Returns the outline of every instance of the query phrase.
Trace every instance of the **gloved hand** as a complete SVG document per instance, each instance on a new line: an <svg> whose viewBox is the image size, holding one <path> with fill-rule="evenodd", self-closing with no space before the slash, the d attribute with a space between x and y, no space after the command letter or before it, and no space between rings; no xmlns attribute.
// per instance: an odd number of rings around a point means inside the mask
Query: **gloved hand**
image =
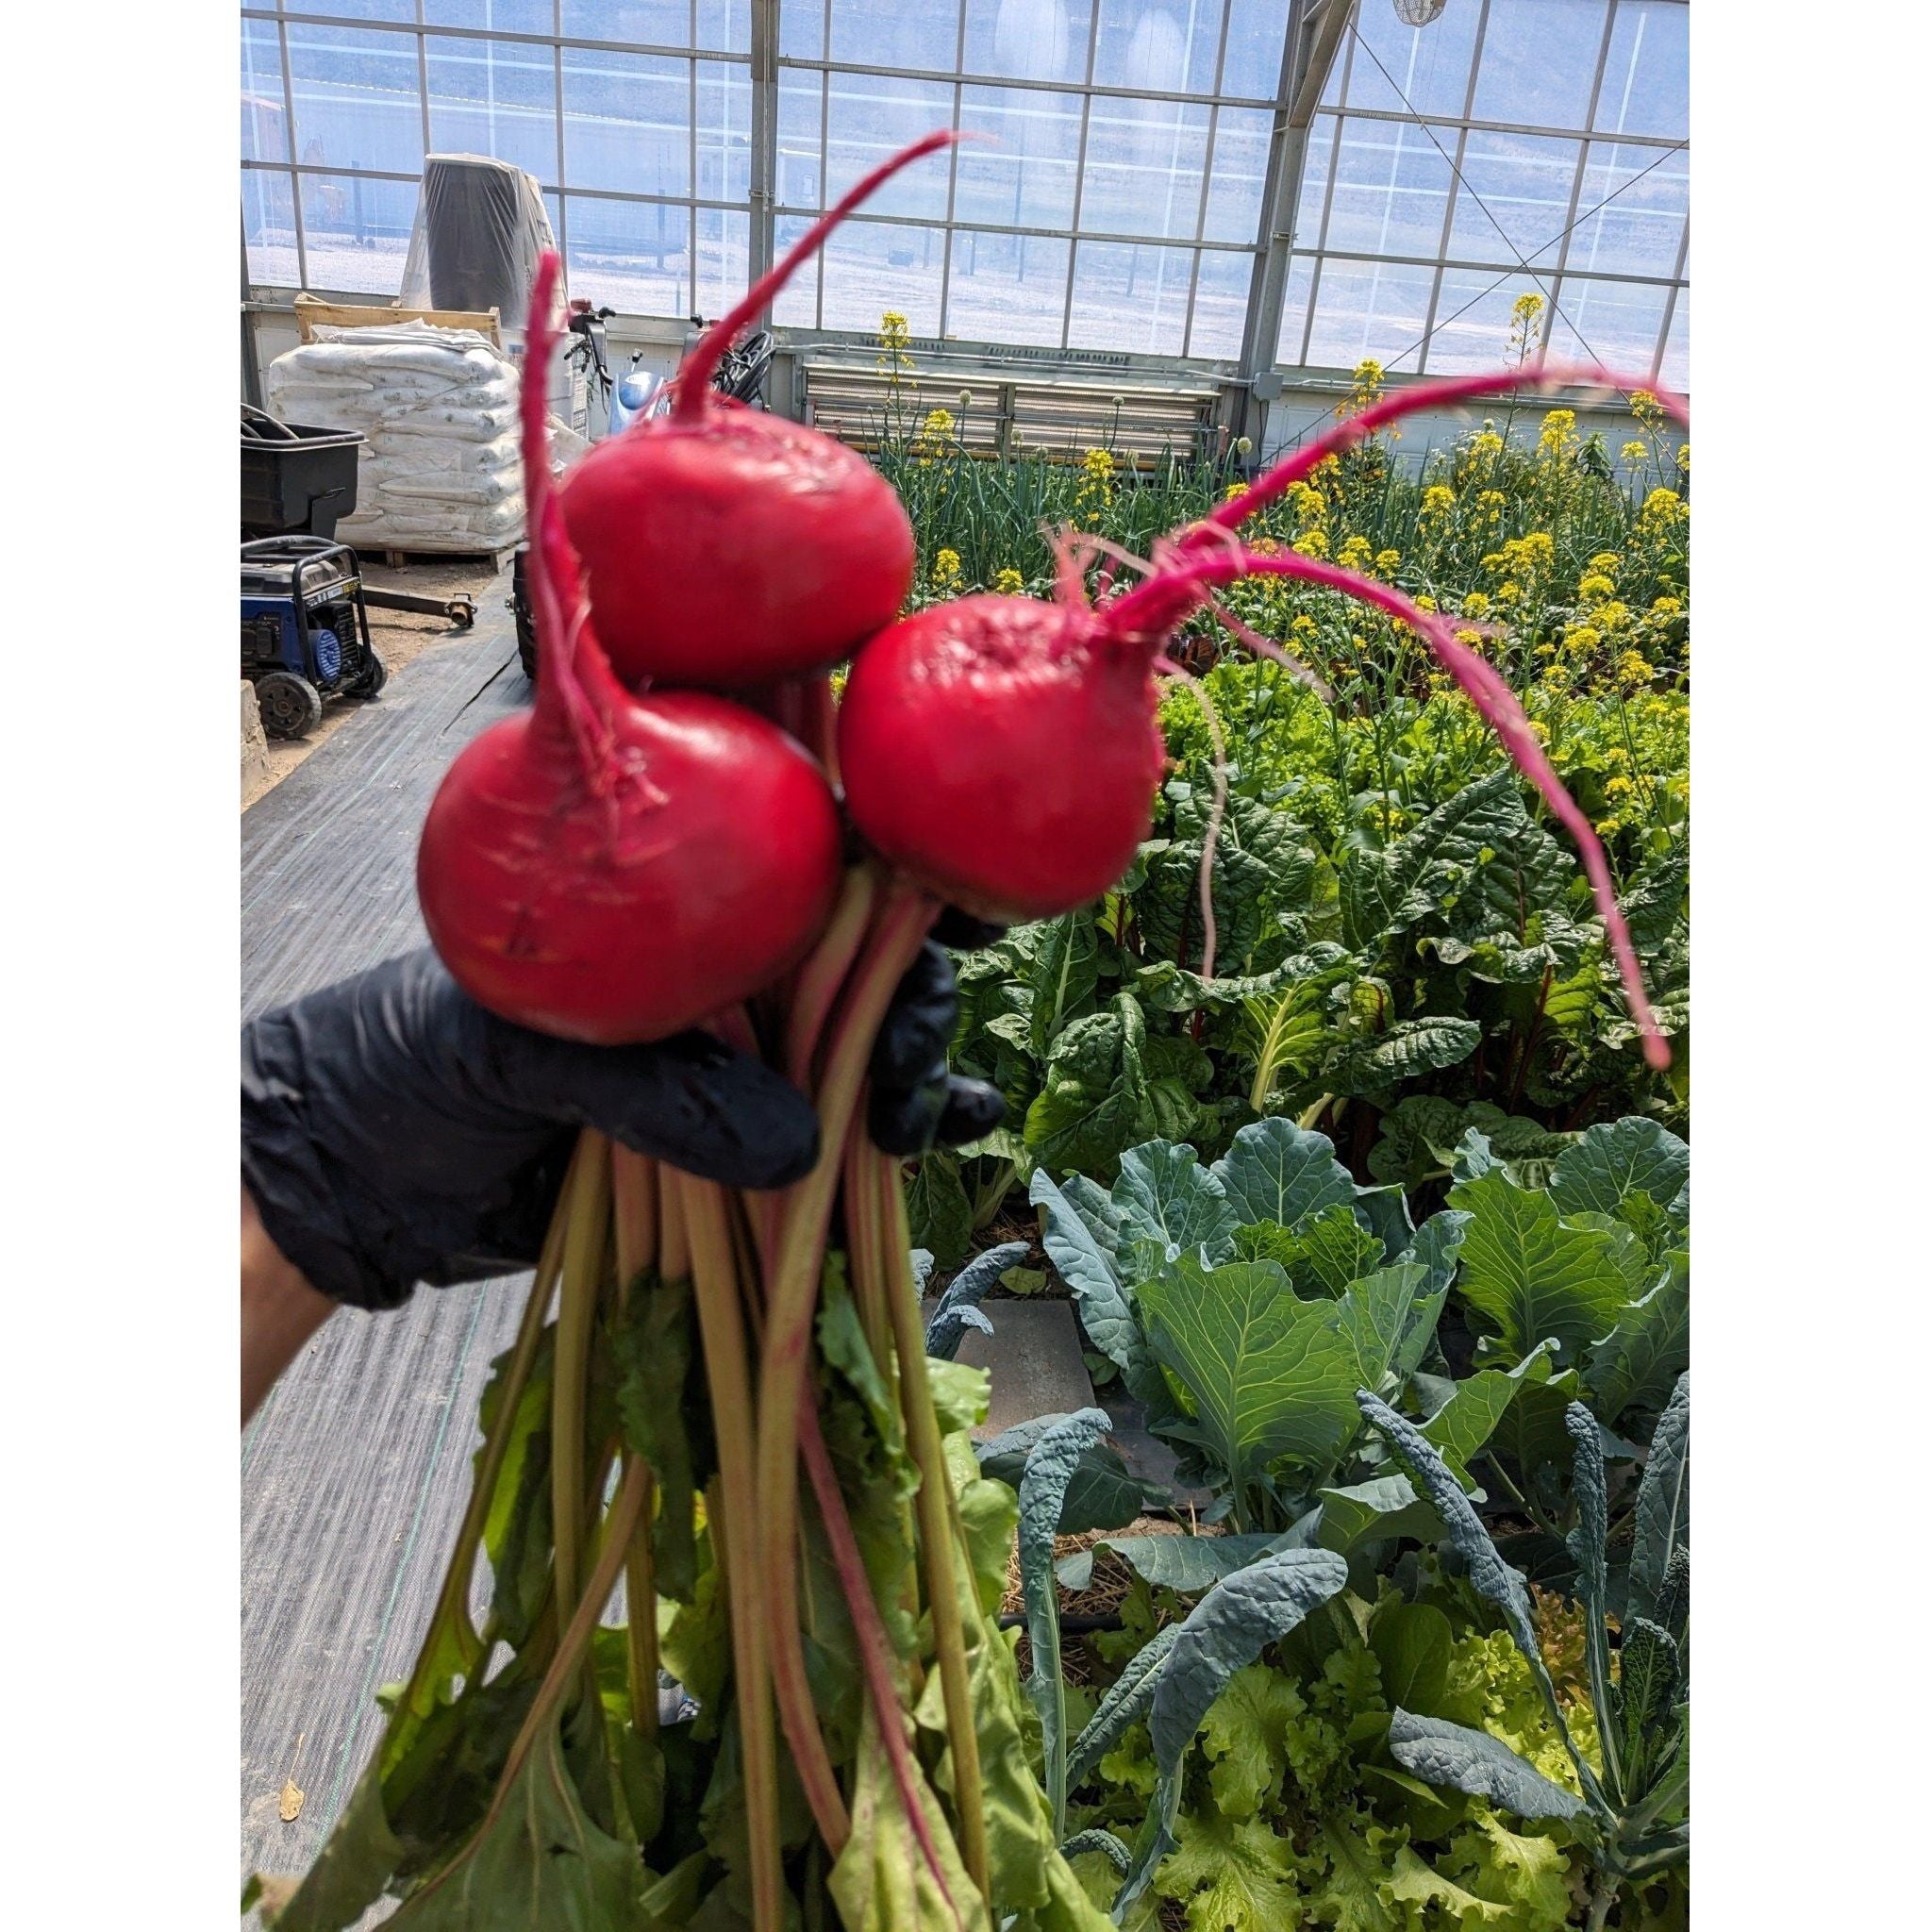
<svg viewBox="0 0 1932 1932"><path fill-rule="evenodd" d="M799 1179L818 1158L817 1114L781 1074L696 1031L649 1045L609 1049L561 1041L494 1017L467 997L425 947L255 1019L242 1032L242 1175L275 1246L323 1293L354 1307L398 1307L419 1280L438 1287L513 1272L537 1260L576 1135L587 1124L636 1150L734 1188L779 1188ZM936 1018L943 1017L941 1056L953 1021L917 968L895 996L874 1061L874 1104L895 1107L891 1066L913 1062L921 1079L933 1077L926 1053Z"/></svg>
<svg viewBox="0 0 1932 1932"><path fill-rule="evenodd" d="M909 1155L976 1141L996 1126L1006 1111L999 1091L984 1082L947 1074L946 1056L958 1015L957 981L945 949L974 950L999 938L1006 928L980 922L948 907L898 989L873 1055L867 1124L870 1137L883 1152Z"/></svg>

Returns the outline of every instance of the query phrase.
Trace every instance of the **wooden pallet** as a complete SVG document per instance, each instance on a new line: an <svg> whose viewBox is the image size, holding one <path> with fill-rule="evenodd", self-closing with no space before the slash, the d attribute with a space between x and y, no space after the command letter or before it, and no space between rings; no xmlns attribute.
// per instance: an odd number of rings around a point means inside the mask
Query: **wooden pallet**
<svg viewBox="0 0 1932 1932"><path fill-rule="evenodd" d="M304 292L296 294L293 305L301 343L313 341L315 327L360 328L419 320L445 328L471 330L485 336L497 350L505 348L499 310L495 307L484 311L463 311L345 304L325 301Z"/></svg>

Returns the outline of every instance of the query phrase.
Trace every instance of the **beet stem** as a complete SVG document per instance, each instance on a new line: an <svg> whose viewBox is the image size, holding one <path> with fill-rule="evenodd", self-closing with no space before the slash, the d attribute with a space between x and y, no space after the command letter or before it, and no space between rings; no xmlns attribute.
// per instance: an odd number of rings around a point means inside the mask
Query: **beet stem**
<svg viewBox="0 0 1932 1932"><path fill-rule="evenodd" d="M711 377L719 361L737 335L770 305L798 268L821 249L827 236L883 184L912 162L959 141L958 130L942 129L925 135L863 176L749 290L744 297L700 337L676 375L672 420L689 423L696 420L707 405Z"/></svg>

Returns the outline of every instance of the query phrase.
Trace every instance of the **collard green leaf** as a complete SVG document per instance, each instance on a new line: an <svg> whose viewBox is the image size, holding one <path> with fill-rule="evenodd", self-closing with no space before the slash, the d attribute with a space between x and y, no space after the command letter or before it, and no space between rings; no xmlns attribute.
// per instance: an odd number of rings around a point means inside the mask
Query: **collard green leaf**
<svg viewBox="0 0 1932 1932"><path fill-rule="evenodd" d="M1471 1217L1455 1209L1443 1209L1427 1219L1407 1248L1398 1258L1422 1265L1427 1272L1427 1286L1432 1290L1448 1288L1453 1282Z"/></svg>
<svg viewBox="0 0 1932 1932"><path fill-rule="evenodd" d="M1218 1461L1237 1496L1237 1523L1241 1522L1241 1499L1274 1463L1289 1456L1318 1463L1332 1454L1354 1424L1349 1411L1353 1357L1332 1324L1332 1305L1299 1301L1280 1269L1269 1263L1230 1263L1211 1271L1182 1256L1159 1280L1142 1284L1138 1298L1154 1353L1187 1391L1194 1410L1188 1435Z"/></svg>
<svg viewBox="0 0 1932 1932"><path fill-rule="evenodd" d="M927 1355L952 1360L965 1328L967 1312L977 1310L979 1303L1006 1271L1024 1259L1029 1248L1026 1242L1009 1242L997 1245L974 1257L962 1268L942 1294L925 1329L924 1345ZM986 1322L985 1332L991 1332L991 1323Z"/></svg>
<svg viewBox="0 0 1932 1932"><path fill-rule="evenodd" d="M1032 1661L1028 1687L1041 1718L1048 1799L1057 1838L1063 1833L1067 1791L1065 1688L1060 1666L1058 1608L1053 1564L1054 1542L1066 1489L1080 1457L1111 1424L1105 1411L1090 1407L1076 1412L1046 1430L1027 1456L1019 1492L1018 1552Z"/></svg>
<svg viewBox="0 0 1932 1932"><path fill-rule="evenodd" d="M1324 1488L1319 1493L1321 1505L1316 1533L1321 1546L1347 1557L1367 1544L1405 1537L1429 1541L1442 1534L1441 1517L1426 1499L1419 1497L1413 1485L1402 1474L1375 1476L1356 1484Z"/></svg>
<svg viewBox="0 0 1932 1932"><path fill-rule="evenodd" d="M1195 1535L1150 1535L1103 1538L1089 1547L1059 1559L1056 1571L1061 1585L1076 1592L1090 1588L1095 1562L1103 1555L1111 1551L1154 1586L1192 1596L1281 1544L1279 1537L1269 1532L1218 1537Z"/></svg>
<svg viewBox="0 0 1932 1932"><path fill-rule="evenodd" d="M1193 1147L1152 1141L1123 1153L1111 1199L1124 1241L1141 1239L1160 1243L1165 1258L1204 1250L1210 1264L1229 1258L1236 1216L1217 1174L1202 1168Z"/></svg>
<svg viewBox="0 0 1932 1932"><path fill-rule="evenodd" d="M1690 1154L1687 1143L1652 1119L1634 1116L1593 1125L1557 1158L1549 1178L1548 1192L1564 1217L1593 1211L1624 1219L1625 1204L1633 1194L1645 1194L1658 1208L1667 1208L1682 1191L1689 1180Z"/></svg>
<svg viewBox="0 0 1932 1932"><path fill-rule="evenodd" d="M1467 1484L1473 1459L1490 1441L1525 1382L1539 1384L1549 1379L1550 1368L1548 1350L1541 1344L1511 1370L1485 1369L1456 1382L1449 1395L1423 1424L1423 1433L1437 1448L1459 1477Z"/></svg>
<svg viewBox="0 0 1932 1932"><path fill-rule="evenodd" d="M1305 1219L1338 1202L1353 1206L1356 1183L1335 1157L1333 1144L1325 1136L1299 1127L1284 1118L1273 1116L1244 1127L1236 1134L1228 1152L1208 1170L1219 1178L1227 1201L1242 1222L1273 1222L1294 1233Z"/></svg>
<svg viewBox="0 0 1932 1932"><path fill-rule="evenodd" d="M592 1822L564 1761L561 1736L555 1723L545 1726L478 1829L419 1885L387 1924L401 1932L526 1932L530 1926L592 1926L616 1932L648 1932L641 1903L644 1871L636 1845L612 1837Z"/></svg>
<svg viewBox="0 0 1932 1932"><path fill-rule="evenodd" d="M1417 1234L1409 1213L1405 1191L1399 1183L1374 1186L1357 1186L1355 1207L1357 1220L1382 1244L1382 1259L1392 1262L1405 1257Z"/></svg>
<svg viewBox="0 0 1932 1932"><path fill-rule="evenodd" d="M1654 1433L1635 1507L1635 1541L1630 1560L1627 1603L1628 1616L1653 1616L1667 1567L1675 1549L1689 1545L1690 1503L1689 1372L1682 1374Z"/></svg>
<svg viewBox="0 0 1932 1932"><path fill-rule="evenodd" d="M1461 1296L1487 1320L1505 1354L1514 1361L1541 1341L1551 1339L1566 1364L1613 1326L1633 1291L1634 1239L1619 1224L1590 1225L1565 1224L1548 1194L1521 1189L1492 1167L1478 1177L1461 1180L1450 1191L1450 1206L1473 1216L1462 1241L1457 1286Z"/></svg>
<svg viewBox="0 0 1932 1932"><path fill-rule="evenodd" d="M1109 1442L1098 1440L1083 1450L1070 1476L1061 1506L1057 1534L1067 1537L1092 1530L1119 1528L1136 1520L1148 1501L1148 1492ZM1027 1455L1046 1430L1066 1418L1058 1413L1019 1424L976 1447L980 1470L985 1475L1019 1490Z"/></svg>
<svg viewBox="0 0 1932 1932"><path fill-rule="evenodd" d="M1523 1818L1571 1820L1584 1811L1584 1802L1565 1788L1553 1782L1487 1732L1398 1708L1391 1715L1389 1735L1390 1750L1401 1765L1432 1784L1446 1785L1473 1796L1484 1798Z"/></svg>
<svg viewBox="0 0 1932 1932"><path fill-rule="evenodd" d="M1590 1351L1584 1361L1583 1379L1595 1408L1606 1422L1614 1424L1626 1410L1661 1408L1689 1362L1690 1288L1688 1250L1677 1248L1667 1254L1664 1274L1647 1295L1624 1307L1611 1331Z"/></svg>
<svg viewBox="0 0 1932 1932"><path fill-rule="evenodd" d="M1345 1587L1348 1568L1341 1557L1322 1550L1288 1550L1264 1557L1214 1587L1185 1619L1158 1674L1148 1714L1158 1779L1154 1806L1136 1849L1136 1858L1114 1907L1116 1923L1144 1890L1158 1864L1176 1845L1183 1757L1206 1713L1230 1677Z"/></svg>
<svg viewBox="0 0 1932 1932"><path fill-rule="evenodd" d="M1163 1626L1125 1665L1070 1749L1067 1770L1070 1790L1077 1788L1148 1710L1168 1655L1181 1631L1179 1623Z"/></svg>
<svg viewBox="0 0 1932 1932"><path fill-rule="evenodd" d="M1355 1210L1338 1201L1307 1218L1292 1232L1270 1222L1244 1224L1234 1230L1234 1252L1239 1258L1274 1260L1285 1269L1296 1292L1306 1298L1339 1297L1355 1282L1381 1266L1384 1243L1363 1226Z"/></svg>
<svg viewBox="0 0 1932 1932"><path fill-rule="evenodd" d="M1063 1191L1042 1168L1035 1173L1029 1191L1030 1201L1041 1209L1041 1244L1074 1297L1082 1325L1091 1343L1118 1367L1130 1392L1158 1409L1167 1407L1164 1387L1141 1332L1140 1321L1116 1271L1115 1254L1120 1233L1118 1219L1103 1195L1099 1197L1108 1218L1102 1220L1091 1197L1080 1209L1074 1203L1081 1198L1071 1181Z"/></svg>
<svg viewBox="0 0 1932 1932"><path fill-rule="evenodd" d="M1420 1362L1431 1341L1446 1296L1447 1289L1429 1290L1426 1267L1407 1263L1380 1270L1354 1282L1333 1306L1336 1329L1349 1349L1355 1384L1385 1394L1402 1386Z"/></svg>

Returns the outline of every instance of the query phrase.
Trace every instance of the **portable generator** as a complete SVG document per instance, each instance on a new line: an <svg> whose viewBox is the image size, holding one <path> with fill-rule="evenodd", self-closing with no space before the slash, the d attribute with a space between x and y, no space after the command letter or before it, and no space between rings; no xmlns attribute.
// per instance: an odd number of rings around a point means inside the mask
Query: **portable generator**
<svg viewBox="0 0 1932 1932"><path fill-rule="evenodd" d="M302 738L321 721L325 697L373 698L382 690L388 675L372 643L356 553L347 545L307 535L282 535L242 543L242 673L255 687L265 733L277 738Z"/></svg>

